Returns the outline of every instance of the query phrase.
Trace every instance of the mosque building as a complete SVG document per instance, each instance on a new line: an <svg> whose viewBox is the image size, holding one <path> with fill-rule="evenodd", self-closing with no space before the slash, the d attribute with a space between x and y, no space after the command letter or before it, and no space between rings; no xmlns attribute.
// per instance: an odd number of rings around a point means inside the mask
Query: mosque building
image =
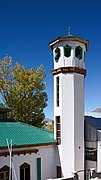
<svg viewBox="0 0 101 180"><path fill-rule="evenodd" d="M74 180L86 180L94 178L101 179L101 118L91 117L93 116L84 115L84 80L86 75L85 62L85 55L88 49L89 44L88 40L75 36L71 36L69 31L68 36L58 37L49 44L53 54L54 67L52 71L53 76L54 80L54 133L52 133L42 129L10 119L7 116L8 112L12 110L8 107L4 106L0 106L0 180L7 180L12 177L12 180L56 180L60 179L67 180L67 179Z"/></svg>

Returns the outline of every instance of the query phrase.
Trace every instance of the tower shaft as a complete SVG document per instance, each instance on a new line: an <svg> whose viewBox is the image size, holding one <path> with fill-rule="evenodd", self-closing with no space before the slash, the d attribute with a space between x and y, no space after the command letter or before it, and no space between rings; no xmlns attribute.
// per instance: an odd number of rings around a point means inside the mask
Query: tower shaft
<svg viewBox="0 0 101 180"><path fill-rule="evenodd" d="M66 178L69 178L73 176L73 173L77 172L79 176L80 180L84 180L84 78L86 74L85 63L84 59L85 57L85 52L87 51L88 45L88 41L78 37L74 36L70 36L66 37L60 37L50 43L50 46L53 51L54 61L54 68L52 72L52 73L54 77L54 138L57 139L59 155L60 159L60 164L61 168L62 176Z"/></svg>

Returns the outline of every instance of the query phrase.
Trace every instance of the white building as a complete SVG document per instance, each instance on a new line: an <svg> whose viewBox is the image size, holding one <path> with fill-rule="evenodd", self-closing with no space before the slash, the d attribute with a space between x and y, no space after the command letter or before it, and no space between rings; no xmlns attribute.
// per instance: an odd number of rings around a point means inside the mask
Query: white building
<svg viewBox="0 0 101 180"><path fill-rule="evenodd" d="M85 54L88 49L88 41L78 37L74 36L66 36L64 37L59 37L50 43L50 46L53 52L54 68L52 72L54 79L54 134L38 128L27 125L22 123L7 119L6 114L9 108L2 106L0 112L0 152L0 180L4 180L8 179L10 170L12 163L12 180L36 180L57 179L57 178L64 179L72 179L79 178L80 180L89 179L92 177L100 177L101 169L101 126L98 129L97 124L94 127L94 118L86 116L85 119L85 127L84 124L84 77L86 76L85 61ZM12 146L13 150L12 155L12 162L10 165L10 157L7 145L7 138L10 143L12 138ZM97 119L97 120L101 124L101 119Z"/></svg>
<svg viewBox="0 0 101 180"><path fill-rule="evenodd" d="M92 174L93 179L95 177L99 177L97 178L101 179L101 118L97 118L90 116L85 116L85 170L91 171L89 170L93 169L94 170Z"/></svg>
<svg viewBox="0 0 101 180"><path fill-rule="evenodd" d="M11 138L12 140L12 145L13 149L12 154L12 163L13 161L12 168L12 180L37 180L46 179L50 177L56 177L55 166L55 155L57 147L56 142L56 141L53 137L53 133L45 131L45 130L28 125L23 123L17 122L13 120L7 118L7 112L11 110L9 108L4 106L0 106L0 180L8 180L10 168L10 154L8 150L7 142L7 138L10 145L11 143Z"/></svg>

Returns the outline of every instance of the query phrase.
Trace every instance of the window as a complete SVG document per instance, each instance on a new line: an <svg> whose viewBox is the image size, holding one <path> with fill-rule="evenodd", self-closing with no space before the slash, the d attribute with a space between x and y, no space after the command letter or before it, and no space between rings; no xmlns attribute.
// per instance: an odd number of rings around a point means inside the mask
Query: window
<svg viewBox="0 0 101 180"><path fill-rule="evenodd" d="M20 180L30 180L30 165L26 163L25 163L21 165L20 168Z"/></svg>
<svg viewBox="0 0 101 180"><path fill-rule="evenodd" d="M60 56L60 49L57 47L55 50L55 59L57 63Z"/></svg>
<svg viewBox="0 0 101 180"><path fill-rule="evenodd" d="M61 178L61 167L59 166L57 166L57 178Z"/></svg>
<svg viewBox="0 0 101 180"><path fill-rule="evenodd" d="M56 105L59 106L59 77L56 77Z"/></svg>
<svg viewBox="0 0 101 180"><path fill-rule="evenodd" d="M97 149L88 147L88 148L85 149L85 160L96 161L97 161Z"/></svg>
<svg viewBox="0 0 101 180"><path fill-rule="evenodd" d="M0 119L3 119L3 114L4 113L0 112Z"/></svg>
<svg viewBox="0 0 101 180"><path fill-rule="evenodd" d="M58 144L61 144L61 129L60 116L56 116L56 136Z"/></svg>
<svg viewBox="0 0 101 180"><path fill-rule="evenodd" d="M78 47L76 47L75 51L75 55L79 60L82 59L82 49L79 45Z"/></svg>
<svg viewBox="0 0 101 180"><path fill-rule="evenodd" d="M37 180L41 180L41 158L37 158Z"/></svg>
<svg viewBox="0 0 101 180"><path fill-rule="evenodd" d="M7 112L0 112L0 119L7 119Z"/></svg>
<svg viewBox="0 0 101 180"><path fill-rule="evenodd" d="M71 55L71 46L67 45L65 46L64 47L64 56L66 57L70 57Z"/></svg>
<svg viewBox="0 0 101 180"><path fill-rule="evenodd" d="M4 112L3 117L5 119L7 119L7 112Z"/></svg>
<svg viewBox="0 0 101 180"><path fill-rule="evenodd" d="M9 180L9 167L5 165L5 166L0 169L0 180Z"/></svg>

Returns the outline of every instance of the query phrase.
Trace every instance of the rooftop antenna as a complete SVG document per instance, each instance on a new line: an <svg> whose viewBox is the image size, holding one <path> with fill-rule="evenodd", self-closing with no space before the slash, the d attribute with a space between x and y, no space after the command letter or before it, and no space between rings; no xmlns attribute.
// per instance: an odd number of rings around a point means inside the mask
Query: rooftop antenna
<svg viewBox="0 0 101 180"><path fill-rule="evenodd" d="M71 35L70 30L71 29L69 25L68 30L68 36L70 36Z"/></svg>
<svg viewBox="0 0 101 180"><path fill-rule="evenodd" d="M17 177L15 171L13 162L12 157L12 138L11 141L10 146L8 140L6 137L6 141L7 143L8 149L10 156L10 167L9 180L13 179L12 178L12 172L14 172L14 174L15 180L17 180Z"/></svg>

